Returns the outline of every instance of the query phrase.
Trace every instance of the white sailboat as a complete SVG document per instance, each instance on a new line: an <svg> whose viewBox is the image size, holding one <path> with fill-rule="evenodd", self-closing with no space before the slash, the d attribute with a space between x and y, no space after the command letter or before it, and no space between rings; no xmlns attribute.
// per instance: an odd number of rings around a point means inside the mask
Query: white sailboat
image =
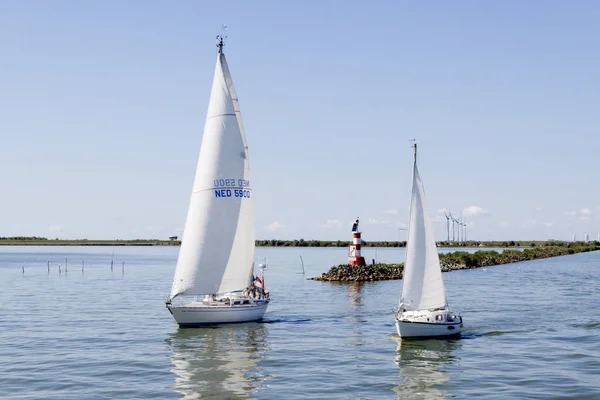
<svg viewBox="0 0 600 400"><path fill-rule="evenodd" d="M414 143L414 159L409 228L403 276L402 292L398 309L395 313L395 323L398 335L403 338L410 337L426 337L458 335L462 327L462 317L450 311L448 306L436 244L431 224L428 215L423 185L417 168L417 145Z"/></svg>
<svg viewBox="0 0 600 400"><path fill-rule="evenodd" d="M247 145L238 100L223 50L223 38L218 36L218 55L204 131L190 203L172 287L166 306L180 326L244 322L259 320L263 317L269 303L269 294L264 285L264 265L258 265L262 272L262 279L253 277L254 269L255 235L253 199Z"/></svg>

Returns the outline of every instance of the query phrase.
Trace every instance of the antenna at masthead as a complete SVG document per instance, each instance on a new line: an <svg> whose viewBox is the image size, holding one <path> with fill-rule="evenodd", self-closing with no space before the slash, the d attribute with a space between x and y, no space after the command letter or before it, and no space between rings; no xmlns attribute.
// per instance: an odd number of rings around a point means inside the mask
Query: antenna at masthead
<svg viewBox="0 0 600 400"><path fill-rule="evenodd" d="M224 34L227 29L227 25L223 24L222 23L221 30L221 34L220 34L216 36L217 42L218 53L221 54L223 53L224 39L228 38Z"/></svg>
<svg viewBox="0 0 600 400"><path fill-rule="evenodd" d="M224 53L223 52L224 41L223 41L225 37L221 35L217 35L216 39L217 39L218 42L217 43L218 53L220 54Z"/></svg>
<svg viewBox="0 0 600 400"><path fill-rule="evenodd" d="M411 139L413 150L414 148L414 160L416 163L417 151L417 146L416 139Z"/></svg>

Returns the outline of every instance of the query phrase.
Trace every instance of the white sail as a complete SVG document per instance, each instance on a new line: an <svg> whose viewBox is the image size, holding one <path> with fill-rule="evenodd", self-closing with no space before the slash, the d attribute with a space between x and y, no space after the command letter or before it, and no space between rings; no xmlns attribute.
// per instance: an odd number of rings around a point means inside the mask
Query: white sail
<svg viewBox="0 0 600 400"><path fill-rule="evenodd" d="M447 303L438 254L431 224L428 215L423 186L415 160L413 170L413 177L408 238L403 276L402 295L400 301L400 308L407 310L422 310L446 307Z"/></svg>
<svg viewBox="0 0 600 400"><path fill-rule="evenodd" d="M243 289L250 283L254 257L254 218L246 141L240 124L241 120L237 101L223 52L219 52L193 188L170 298L180 295L196 295L218 293Z"/></svg>
<svg viewBox="0 0 600 400"><path fill-rule="evenodd" d="M251 195L249 198L244 198L241 204L239 221L236 233L236 237L228 265L226 269L220 286L218 292L223 293L239 290L245 288L250 282L252 277L255 246L255 231L253 199ZM242 121L240 108L238 99L225 56L221 57L223 73L229 89L241 136L246 155L244 174L244 178L248 183L250 180L250 174L248 152L248 147Z"/></svg>

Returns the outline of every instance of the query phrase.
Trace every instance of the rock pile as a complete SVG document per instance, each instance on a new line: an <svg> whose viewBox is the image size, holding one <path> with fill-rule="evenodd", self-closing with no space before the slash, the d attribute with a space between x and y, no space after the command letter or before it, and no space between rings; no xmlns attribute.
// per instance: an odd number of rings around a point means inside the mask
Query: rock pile
<svg viewBox="0 0 600 400"><path fill-rule="evenodd" d="M376 264L364 266L348 265L341 265L332 267L329 271L317 277L311 278L312 280L327 281L355 282L360 281L374 281L396 279L402 279L403 264Z"/></svg>

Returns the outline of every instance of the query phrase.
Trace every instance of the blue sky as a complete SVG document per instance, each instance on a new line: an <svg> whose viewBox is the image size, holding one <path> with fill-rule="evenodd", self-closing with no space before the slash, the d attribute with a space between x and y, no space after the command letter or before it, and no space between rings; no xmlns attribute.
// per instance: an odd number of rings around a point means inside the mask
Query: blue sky
<svg viewBox="0 0 600 400"><path fill-rule="evenodd" d="M202 133L216 56L215 37L223 23L228 24L226 52L240 101L250 149L258 238L349 239L351 222L360 215L365 240L398 240L407 237L400 229L407 221L411 166L410 139L417 139L420 151L419 163L438 240L446 236L439 209L465 215L470 239L569 239L573 233L596 238L600 229L600 187L598 181L600 86L600 3L592 1L497 2L297 1L130 1L49 1L0 1L0 194L0 236L31 235L66 238L162 238L182 232Z"/></svg>

